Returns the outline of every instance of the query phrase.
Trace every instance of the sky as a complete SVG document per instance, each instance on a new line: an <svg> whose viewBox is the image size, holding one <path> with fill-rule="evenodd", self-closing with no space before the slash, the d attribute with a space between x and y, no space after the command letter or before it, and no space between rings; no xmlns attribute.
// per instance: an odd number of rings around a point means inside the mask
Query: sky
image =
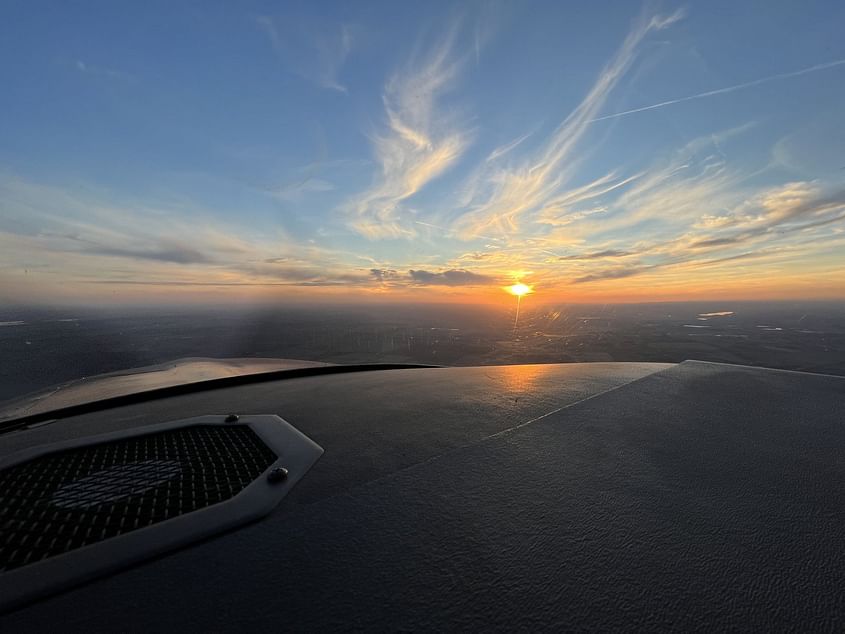
<svg viewBox="0 0 845 634"><path fill-rule="evenodd" d="M547 301L588 302L748 299L845 298L845 5L841 2L493 2L53 2L6 0L0 14L0 304L229 301L503 301L502 287L522 281Z"/></svg>

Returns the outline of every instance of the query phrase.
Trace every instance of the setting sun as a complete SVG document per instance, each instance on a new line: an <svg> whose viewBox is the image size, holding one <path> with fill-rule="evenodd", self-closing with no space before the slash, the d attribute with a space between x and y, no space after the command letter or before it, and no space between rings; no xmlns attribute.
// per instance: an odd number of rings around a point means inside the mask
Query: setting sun
<svg viewBox="0 0 845 634"><path fill-rule="evenodd" d="M534 292L533 286L531 286L521 283L517 283L515 284L504 288L506 291L515 296L520 297Z"/></svg>

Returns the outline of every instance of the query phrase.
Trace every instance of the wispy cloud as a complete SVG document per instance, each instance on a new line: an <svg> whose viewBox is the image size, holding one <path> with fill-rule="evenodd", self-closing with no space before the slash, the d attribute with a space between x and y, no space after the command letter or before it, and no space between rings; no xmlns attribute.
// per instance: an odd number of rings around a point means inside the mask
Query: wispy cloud
<svg viewBox="0 0 845 634"><path fill-rule="evenodd" d="M142 204L126 199L116 202L105 192L79 187L61 187L36 183L0 173L0 267L38 270L43 275L81 282L138 283L157 284L174 280L207 284L255 285L274 283L304 286L367 286L372 282L366 273L359 273L343 253L288 238L279 228L263 235L236 222L226 223L209 210L177 208L172 203Z"/></svg>
<svg viewBox="0 0 845 634"><path fill-rule="evenodd" d="M603 280L616 279L621 279L638 275L650 269L651 267L627 267L623 268L615 268L596 272L572 280L572 284L579 284Z"/></svg>
<svg viewBox="0 0 845 634"><path fill-rule="evenodd" d="M434 272L423 270L409 270L410 279L419 284L428 285L457 286L483 286L495 283L495 279L489 276L461 269L452 269L439 272Z"/></svg>
<svg viewBox="0 0 845 634"><path fill-rule="evenodd" d="M521 144L533 134L533 131L520 136L506 144L503 145L496 148L490 153L486 159L487 162L494 161L512 151Z"/></svg>
<svg viewBox="0 0 845 634"><path fill-rule="evenodd" d="M612 171L582 186L558 192L516 232L499 241L486 244L485 250L462 254L454 264L469 263L479 272L495 276L503 271L532 268L532 279L550 289L574 285L603 289L621 286L614 281L636 279L641 288L663 284L681 284L679 274L689 281L714 280L733 271L738 260L747 261L749 270L762 270L771 284L777 262L807 263L813 260L812 243L829 250L845 239L845 191L819 182L796 182L780 185L750 186L754 176L762 176L767 170L750 171L732 166L728 158L732 142L754 126L744 125L696 138L632 176L622 178Z"/></svg>
<svg viewBox="0 0 845 634"><path fill-rule="evenodd" d="M808 74L845 65L845 59L815 65L795 71L777 74L746 82L665 101L620 112L605 115L592 119L590 123L627 116L633 114L656 109L689 101L725 94L758 86L763 84Z"/></svg>
<svg viewBox="0 0 845 634"><path fill-rule="evenodd" d="M707 224L688 227L686 232L666 241L628 253L622 252L622 256L649 256L624 267L607 265L617 254L613 252L599 252L561 258L565 260L596 259L598 267L572 279L570 283L579 284L631 277L674 269L683 269L689 277L692 270L730 265L739 260L787 258L797 262L812 255L814 248L822 248L844 237L823 230L831 225L845 225L845 191L827 189L815 182L796 182L770 188L748 198L727 212L736 220L730 223ZM799 241L794 236L803 236Z"/></svg>
<svg viewBox="0 0 845 634"><path fill-rule="evenodd" d="M177 239L162 237L157 237L140 240L139 246L122 245L105 243L71 234L59 234L41 233L36 236L54 251L106 256L180 264L203 264L213 262L214 258L198 249Z"/></svg>
<svg viewBox="0 0 845 634"><path fill-rule="evenodd" d="M606 249L608 250L597 251L558 257L558 261L568 261L591 260L628 257L635 254L634 252L615 249Z"/></svg>
<svg viewBox="0 0 845 634"><path fill-rule="evenodd" d="M538 221L552 225L556 229L547 237L553 239L592 236L594 240L596 234L626 231L651 224L651 232L672 235L696 225L735 222L725 218L727 210L745 200L747 194L740 186L750 175L730 168L722 149L725 143L741 135L753 126L741 125L730 129L692 139L680 148L658 158L636 175L623 179L617 178L613 172L593 182L564 194L565 207L575 208L574 213L558 215L556 207L550 207L538 216ZM597 196L601 197L602 205L585 211L578 205Z"/></svg>
<svg viewBox="0 0 845 634"><path fill-rule="evenodd" d="M255 23L268 37L276 53L288 68L319 87L344 93L348 91L347 87L340 82L339 74L354 45L353 28L349 25L341 25L334 28L321 27L269 16L258 16Z"/></svg>
<svg viewBox="0 0 845 634"><path fill-rule="evenodd" d="M470 143L470 133L461 128L449 113L439 108L439 102L452 85L463 62L455 56L453 49L457 30L456 25L447 32L440 43L421 59L416 59L389 79L384 90L385 126L372 138L375 160L380 168L371 188L349 200L344 209L352 216L351 228L369 239L405 237L414 235L414 228L400 221L401 204L414 195L456 163Z"/></svg>
<svg viewBox="0 0 845 634"><path fill-rule="evenodd" d="M616 85L629 69L635 58L640 44L650 32L663 29L681 19L684 15L681 10L669 15L640 18L629 33L611 61L604 67L591 89L575 110L567 116L540 151L516 169L499 169L494 166L482 179L477 177L471 188L473 192L466 211L455 221L455 229L467 240L483 232L491 232L506 235L517 230L521 218L527 214L536 213L554 199L571 173L578 144Z"/></svg>
<svg viewBox="0 0 845 634"><path fill-rule="evenodd" d="M690 248L697 248L740 244L752 242L765 235L770 239L778 239L790 234L799 233L825 226L845 219L845 190L823 188L819 182L792 182L769 190L755 196L738 206L731 215L736 221L716 227L721 230L708 234L690 244Z"/></svg>
<svg viewBox="0 0 845 634"><path fill-rule="evenodd" d="M582 203L587 203L626 186L639 178L643 174L638 174L625 178L617 178L616 174L612 172L585 185L562 192L546 202L540 210L537 217L537 223L555 226L564 226L593 214L607 211L607 207L603 206L581 207Z"/></svg>

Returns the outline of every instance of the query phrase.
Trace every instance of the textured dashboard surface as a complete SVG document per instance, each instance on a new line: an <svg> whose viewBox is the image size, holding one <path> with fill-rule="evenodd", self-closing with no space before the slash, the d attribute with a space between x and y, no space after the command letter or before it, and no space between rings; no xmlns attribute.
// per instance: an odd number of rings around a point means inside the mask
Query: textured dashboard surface
<svg viewBox="0 0 845 634"><path fill-rule="evenodd" d="M0 618L0 629L40 630L62 625L63 630L174 630L438 629L753 630L842 631L845 626L845 483L845 382L844 378L688 362L659 371L564 407L542 377L530 381L535 400L497 419L496 410L511 407L493 390L467 397L475 403L452 409L466 387L455 374L431 391L423 380L416 391L394 392L391 379L355 387L373 419L368 433L382 435L383 451L401 454L402 434L383 431L395 424L410 434L408 464L393 461L388 472L361 470L347 486L337 480L349 462L324 462L331 453L356 452L361 423L348 436L331 425L323 428L295 405L296 416L278 412L327 448L323 462L301 484L299 500L288 499L268 520ZM443 432L448 444L427 458L421 448L432 439L416 427ZM333 403L348 419L357 420L349 403ZM111 411L113 419L132 420L128 411Z"/></svg>
<svg viewBox="0 0 845 634"><path fill-rule="evenodd" d="M61 422L0 436L0 455L44 443L206 414L278 414L327 450L310 474L287 497L309 502L417 463L570 404L672 366L668 364L592 363L582 364L499 366L471 368L442 368L377 371L272 381L173 397L67 418Z"/></svg>

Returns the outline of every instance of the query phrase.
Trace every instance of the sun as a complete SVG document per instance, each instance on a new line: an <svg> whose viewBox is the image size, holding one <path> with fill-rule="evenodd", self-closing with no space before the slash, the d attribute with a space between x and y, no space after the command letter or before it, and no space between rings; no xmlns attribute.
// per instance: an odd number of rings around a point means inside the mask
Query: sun
<svg viewBox="0 0 845 634"><path fill-rule="evenodd" d="M527 294L534 292L533 286L531 286L521 283L518 283L504 288L509 293L518 297L521 297Z"/></svg>

